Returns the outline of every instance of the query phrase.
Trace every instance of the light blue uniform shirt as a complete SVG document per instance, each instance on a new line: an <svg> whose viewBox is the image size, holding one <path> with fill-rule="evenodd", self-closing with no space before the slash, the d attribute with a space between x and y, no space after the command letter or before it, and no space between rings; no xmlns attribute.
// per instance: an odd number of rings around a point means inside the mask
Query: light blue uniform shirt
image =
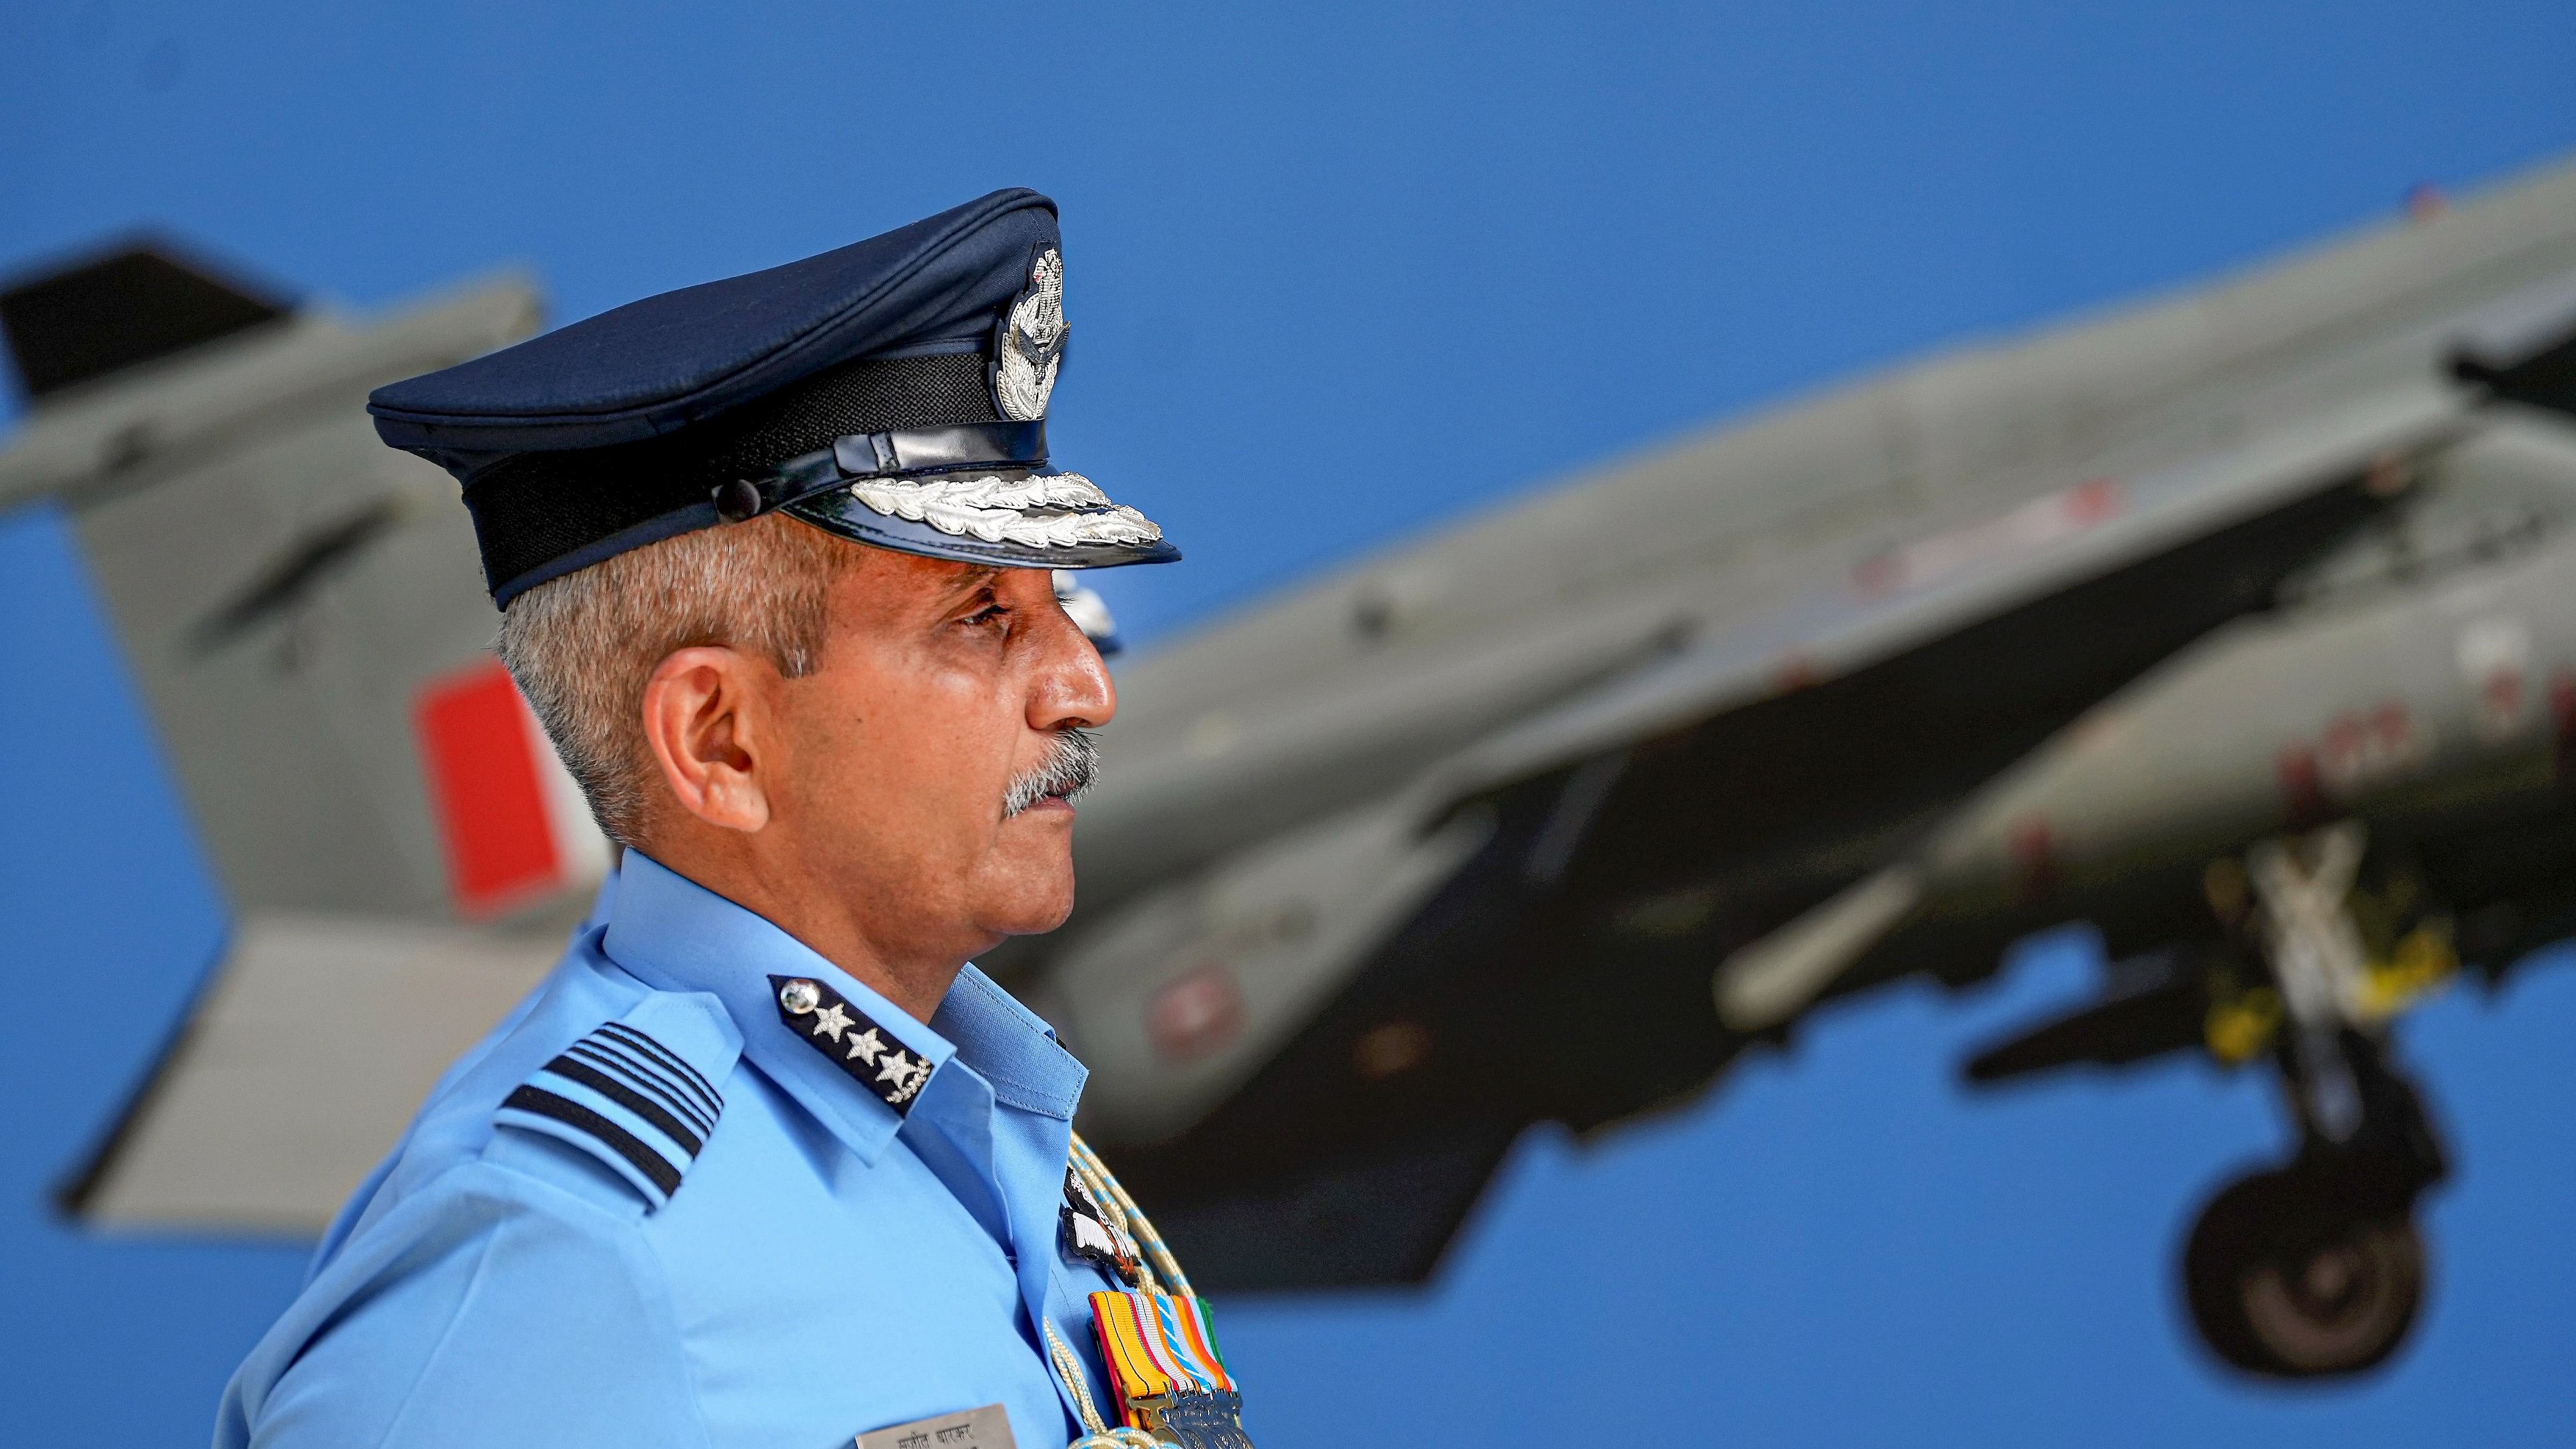
<svg viewBox="0 0 2576 1449"><path fill-rule="evenodd" d="M1043 1314L1078 1356L1096 1404L1110 1405L1085 1295L1114 1284L1058 1242L1071 1119L1086 1072L1039 1019L969 965L926 1027L765 920L631 851L592 924L536 993L439 1083L395 1152L360 1189L325 1238L304 1291L233 1377L219 1413L216 1448L692 1446L825 1449L867 1431L1000 1402L1020 1449L1059 1449L1082 1431L1035 1324ZM929 1071L900 1113L849 1073L835 1044L782 1019L771 977L806 978L836 993Z"/></svg>

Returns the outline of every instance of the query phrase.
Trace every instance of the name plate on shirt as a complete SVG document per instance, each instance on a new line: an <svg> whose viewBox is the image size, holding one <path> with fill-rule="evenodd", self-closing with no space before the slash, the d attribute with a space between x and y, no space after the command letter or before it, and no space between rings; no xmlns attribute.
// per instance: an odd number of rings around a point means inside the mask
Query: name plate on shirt
<svg viewBox="0 0 2576 1449"><path fill-rule="evenodd" d="M859 1434L855 1441L856 1449L1017 1449L1002 1405L998 1403L967 1411L928 1418Z"/></svg>

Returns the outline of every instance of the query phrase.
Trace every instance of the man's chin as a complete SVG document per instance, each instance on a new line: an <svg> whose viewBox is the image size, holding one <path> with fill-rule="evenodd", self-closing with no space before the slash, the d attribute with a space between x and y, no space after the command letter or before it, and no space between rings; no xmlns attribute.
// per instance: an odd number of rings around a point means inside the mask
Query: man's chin
<svg viewBox="0 0 2576 1449"><path fill-rule="evenodd" d="M1006 822L1004 839L981 875L984 888L977 892L984 908L976 914L988 929L1012 936L1044 933L1061 925L1071 913L1076 898L1068 832L1031 830L1014 840L1010 828L1021 821Z"/></svg>
<svg viewBox="0 0 2576 1449"><path fill-rule="evenodd" d="M984 914L986 929L996 937L1010 937L1043 934L1061 926L1072 913L1072 891L1066 890L1060 897L1042 901L1010 901Z"/></svg>

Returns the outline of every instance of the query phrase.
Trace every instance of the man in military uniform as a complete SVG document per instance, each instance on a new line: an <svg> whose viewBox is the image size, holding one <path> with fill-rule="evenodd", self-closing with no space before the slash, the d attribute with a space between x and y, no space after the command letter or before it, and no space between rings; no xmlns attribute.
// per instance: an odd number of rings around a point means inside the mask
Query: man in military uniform
<svg viewBox="0 0 2576 1449"><path fill-rule="evenodd" d="M381 389L370 402L384 440L450 468L473 515L507 663L624 859L597 916L544 984L432 1092L406 1137L330 1228L305 1290L233 1379L215 1437L229 1446L716 1446L1243 1444L1233 1388L1180 1271L1070 1125L1085 1072L1038 1019L967 962L1008 935L1052 929L1072 907L1071 809L1116 696L1095 648L1060 606L1050 571L1175 559L1157 526L1047 460L1043 420L1066 340L1055 205L1014 189L818 258L639 301L471 363Z"/></svg>

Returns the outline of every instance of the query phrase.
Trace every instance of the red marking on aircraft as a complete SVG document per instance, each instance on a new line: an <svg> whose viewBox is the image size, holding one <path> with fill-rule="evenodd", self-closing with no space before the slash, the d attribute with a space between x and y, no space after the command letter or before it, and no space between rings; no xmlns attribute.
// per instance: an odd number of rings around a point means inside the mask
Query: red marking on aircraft
<svg viewBox="0 0 2576 1449"><path fill-rule="evenodd" d="M1146 1020L1147 1034L1159 1056L1170 1062L1198 1060L1227 1046L1241 1034L1245 1016L1241 991L1231 972L1221 963L1211 960L1159 987L1147 1005Z"/></svg>
<svg viewBox="0 0 2576 1449"><path fill-rule="evenodd" d="M539 751L548 749L508 674L497 660L489 659L427 682L415 697L413 714L431 801L446 853L452 897L460 913L471 918L489 917L541 895L563 882L566 867L548 807Z"/></svg>
<svg viewBox="0 0 2576 1449"><path fill-rule="evenodd" d="M1936 583L1982 565L2034 551L2084 532L2117 516L2125 505L2125 492L2118 480L2094 479L2039 498L1992 519L1904 544L1866 559L1854 571L1855 584L1866 599Z"/></svg>
<svg viewBox="0 0 2576 1449"><path fill-rule="evenodd" d="M2276 758L2276 771L2288 825L2294 830L2306 830L2324 822L2331 810L2323 789L2315 749L2303 742L2293 742L2283 747Z"/></svg>
<svg viewBox="0 0 2576 1449"><path fill-rule="evenodd" d="M2403 702L2391 700L2365 710L2354 711L2335 717L2320 735L2315 758L2321 780L2336 795L2379 783L2420 762L2426 754L2425 743L2415 727L2410 711Z"/></svg>

